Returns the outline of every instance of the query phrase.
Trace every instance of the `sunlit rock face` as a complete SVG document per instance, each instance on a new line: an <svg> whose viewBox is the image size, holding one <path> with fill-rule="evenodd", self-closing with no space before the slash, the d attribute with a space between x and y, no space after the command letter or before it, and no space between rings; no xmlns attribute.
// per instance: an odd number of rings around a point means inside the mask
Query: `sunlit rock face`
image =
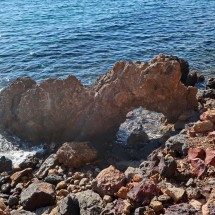
<svg viewBox="0 0 215 215"><path fill-rule="evenodd" d="M147 109L163 113L169 120L176 120L179 114L188 109L195 109L197 105L196 95L197 89L193 87L187 87L181 82L182 76L187 75L187 71L183 71L183 62L179 59L175 57L171 57L161 54L148 63L117 62L112 69L108 73L101 77L90 87L85 87L73 75L63 80L59 79L48 79L39 84L28 78L18 79L13 82L10 86L2 91L0 95L0 124L1 128L5 129L21 137L29 139L33 141L50 141L57 140L61 141L78 140L87 140L105 138L115 133L121 124L125 119L127 113L135 108L141 106Z"/></svg>

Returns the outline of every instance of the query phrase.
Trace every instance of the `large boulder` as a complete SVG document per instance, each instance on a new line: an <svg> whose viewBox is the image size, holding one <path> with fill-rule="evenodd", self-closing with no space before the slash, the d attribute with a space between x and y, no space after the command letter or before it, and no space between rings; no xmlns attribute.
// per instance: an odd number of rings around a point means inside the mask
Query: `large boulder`
<svg viewBox="0 0 215 215"><path fill-rule="evenodd" d="M66 166L70 167L71 168L78 168L84 165L93 161L97 158L97 152L90 144L90 142L67 142L62 145L57 152L57 160L61 163L62 163Z"/></svg>
<svg viewBox="0 0 215 215"><path fill-rule="evenodd" d="M117 62L111 71L101 77L90 87L84 87L76 77L70 76L64 80L58 79L48 79L39 84L30 79L17 79L7 88L0 92L0 127L5 129L22 137L27 138L33 141L51 141L89 140L97 138L105 138L109 135L117 132L119 126L125 119L127 113L135 108L142 106L147 109L163 113L170 120L174 120L185 110L197 108L198 104L196 99L197 89L193 87L186 87L181 81L185 83L189 69L184 61L176 57L165 56L161 54L148 63Z"/></svg>
<svg viewBox="0 0 215 215"><path fill-rule="evenodd" d="M23 206L23 208L27 210L32 211L38 208L50 205L53 205L55 202L55 193L54 186L48 183L44 182L37 182L33 183L27 188L22 191L21 196L21 203Z"/></svg>

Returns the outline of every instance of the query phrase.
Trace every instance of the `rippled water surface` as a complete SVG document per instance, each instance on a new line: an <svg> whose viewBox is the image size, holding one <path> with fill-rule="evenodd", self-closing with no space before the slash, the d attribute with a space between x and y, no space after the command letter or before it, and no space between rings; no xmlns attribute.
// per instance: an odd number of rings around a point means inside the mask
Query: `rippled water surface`
<svg viewBox="0 0 215 215"><path fill-rule="evenodd" d="M0 88L5 86L12 80L19 76L29 76L39 81L48 77L64 77L70 74L76 75L87 85L94 81L98 76L105 73L112 67L113 63L120 60L133 61L139 60L144 61L149 60L154 56L161 52L176 55L188 59L192 68L203 71L208 70L211 72L215 71L215 0L177 0L173 1L165 0L103 0L101 1L95 0L2 0L0 2Z"/></svg>

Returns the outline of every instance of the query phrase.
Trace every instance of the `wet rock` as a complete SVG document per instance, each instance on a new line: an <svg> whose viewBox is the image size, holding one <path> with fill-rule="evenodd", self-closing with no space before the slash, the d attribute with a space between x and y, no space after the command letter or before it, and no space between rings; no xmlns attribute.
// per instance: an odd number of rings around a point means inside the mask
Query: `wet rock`
<svg viewBox="0 0 215 215"><path fill-rule="evenodd" d="M195 71L190 73L189 72L187 79L186 85L189 86L195 86L195 85L198 81L198 76L196 72Z"/></svg>
<svg viewBox="0 0 215 215"><path fill-rule="evenodd" d="M34 169L38 163L39 161L37 160L39 159L34 156L28 156L24 161L19 164L19 167L22 169L30 168Z"/></svg>
<svg viewBox="0 0 215 215"><path fill-rule="evenodd" d="M208 79L208 80L206 84L206 89L215 89L215 78L212 78Z"/></svg>
<svg viewBox="0 0 215 215"><path fill-rule="evenodd" d="M125 184L126 177L125 177L124 173L123 173L118 170L113 166L109 166L108 168L104 169L101 171L93 182L93 189L97 192L102 196L107 195L113 196L119 189L121 187Z"/></svg>
<svg viewBox="0 0 215 215"><path fill-rule="evenodd" d="M79 204L80 210L80 214L86 215L89 214L93 214L88 212L91 211L93 206L101 207L103 203L103 202L100 196L96 193L90 190L86 190L88 191L84 191L77 194L77 197L76 195ZM94 209L95 211L95 208Z"/></svg>
<svg viewBox="0 0 215 215"><path fill-rule="evenodd" d="M4 156L0 156L0 172L9 171L13 170L12 169L12 161Z"/></svg>
<svg viewBox="0 0 215 215"><path fill-rule="evenodd" d="M23 177L29 174L32 174L32 168L27 168L21 171L15 172L15 173L10 176L12 177L10 177L12 181L11 184L12 187L16 186L21 180L22 178Z"/></svg>
<svg viewBox="0 0 215 215"><path fill-rule="evenodd" d="M199 148L189 148L188 153L188 159L189 161L196 158L200 158L203 159L205 155L205 151L203 149Z"/></svg>
<svg viewBox="0 0 215 215"><path fill-rule="evenodd" d="M194 124L193 128L195 132L199 133L210 132L208 131L213 131L214 127L214 126L213 122L209 121L210 120L207 120L203 121L198 121Z"/></svg>
<svg viewBox="0 0 215 215"><path fill-rule="evenodd" d="M162 157L160 162L159 165L159 172L161 176L161 177L168 178L169 178L173 177L177 168L177 164L173 157L171 156L164 156L166 157Z"/></svg>
<svg viewBox="0 0 215 215"><path fill-rule="evenodd" d="M95 161L95 160L97 157L97 151L92 147L90 142L67 142L62 145L57 152L57 158L59 162L64 164L64 165L69 167L72 168L78 168L88 163Z"/></svg>
<svg viewBox="0 0 215 215"><path fill-rule="evenodd" d="M80 211L79 206L77 200L74 196L70 195L68 195L68 196L64 198L57 203L58 209L58 213L56 214L61 215L78 215L80 214L79 209Z"/></svg>
<svg viewBox="0 0 215 215"><path fill-rule="evenodd" d="M187 142L188 136L186 135L179 134L174 136L173 136L168 139L165 144L165 150L174 152L175 154L180 156L182 155L186 156L188 151L188 147Z"/></svg>
<svg viewBox="0 0 215 215"><path fill-rule="evenodd" d="M48 173L49 169L53 168L56 164L57 163L56 154L52 154L44 161L39 169L36 174L36 177L40 178L40 179L45 177Z"/></svg>
<svg viewBox="0 0 215 215"><path fill-rule="evenodd" d="M140 182L129 191L127 195L130 200L131 200L136 204L144 206L149 204L153 197L157 195L159 191L156 185L153 181L146 179Z"/></svg>
<svg viewBox="0 0 215 215"><path fill-rule="evenodd" d="M175 202L177 203L178 202L182 199L185 193L185 190L182 188L172 187L174 188L166 188L168 189L164 192L171 197L174 201Z"/></svg>
<svg viewBox="0 0 215 215"><path fill-rule="evenodd" d="M213 149L206 149L206 153L205 164L215 166L215 150Z"/></svg>
<svg viewBox="0 0 215 215"><path fill-rule="evenodd" d="M9 183L5 183L7 184L3 184L1 187L1 189L2 193L7 194L9 194L11 189L11 187Z"/></svg>
<svg viewBox="0 0 215 215"><path fill-rule="evenodd" d="M199 158L196 158L191 160L191 164L193 168L194 173L198 175L199 178L203 176L207 169L206 165L205 165L204 161Z"/></svg>
<svg viewBox="0 0 215 215"><path fill-rule="evenodd" d="M189 215L196 215L196 211L197 212L195 208L193 206L186 203L183 203L179 204L173 205L169 207L165 210L165 215L174 215L178 214Z"/></svg>
<svg viewBox="0 0 215 215"><path fill-rule="evenodd" d="M21 196L21 202L23 206L24 209L32 211L40 207L48 206L49 205L53 205L55 202L55 193L54 186L48 183L44 182L40 182L36 183L32 183L29 187L22 191Z"/></svg>
<svg viewBox="0 0 215 215"><path fill-rule="evenodd" d="M137 64L135 63L117 62L114 66L112 70L97 80L96 83L87 88L83 86L77 78L71 75L67 78L63 80L59 79L48 79L38 84L30 79L17 79L8 87L1 91L0 98L0 126L19 136L35 141L54 141L89 140L97 138L101 138L106 139L109 133L109 137L116 132L120 125L124 120L128 112L136 107L142 106L148 109L163 113L170 120L175 120L181 113L187 109L193 109L199 107L196 98L197 89L193 87L187 87L180 82L183 63L178 58L167 56L161 54L148 63Z"/></svg>
<svg viewBox="0 0 215 215"><path fill-rule="evenodd" d="M62 176L60 175L54 174L50 174L52 175L48 175L44 180L46 182L51 184L56 185L60 182L64 180Z"/></svg>
<svg viewBox="0 0 215 215"><path fill-rule="evenodd" d="M15 196L10 196L8 200L8 203L9 207L13 207L14 205L18 205L19 201L17 197Z"/></svg>

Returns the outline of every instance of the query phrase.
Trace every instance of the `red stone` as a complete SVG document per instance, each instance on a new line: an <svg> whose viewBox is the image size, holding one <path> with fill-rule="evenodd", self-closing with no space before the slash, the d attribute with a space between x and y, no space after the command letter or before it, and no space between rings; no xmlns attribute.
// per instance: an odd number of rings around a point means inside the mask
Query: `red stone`
<svg viewBox="0 0 215 215"><path fill-rule="evenodd" d="M196 158L203 158L205 155L205 151L203 149L199 148L190 148L188 151L188 159L189 161Z"/></svg>
<svg viewBox="0 0 215 215"><path fill-rule="evenodd" d="M135 186L128 192L127 197L136 204L144 206L145 205L149 205L151 200L157 195L158 195L159 191L159 190L156 185L152 180L150 180L146 179L142 181Z"/></svg>
<svg viewBox="0 0 215 215"><path fill-rule="evenodd" d="M198 179L199 178L206 172L207 168L204 162L204 161L199 158L196 158L191 160L191 164L194 169L193 168L194 172L198 175Z"/></svg>
<svg viewBox="0 0 215 215"><path fill-rule="evenodd" d="M210 165L215 166L215 150L213 149L206 149L206 154L205 163Z"/></svg>

